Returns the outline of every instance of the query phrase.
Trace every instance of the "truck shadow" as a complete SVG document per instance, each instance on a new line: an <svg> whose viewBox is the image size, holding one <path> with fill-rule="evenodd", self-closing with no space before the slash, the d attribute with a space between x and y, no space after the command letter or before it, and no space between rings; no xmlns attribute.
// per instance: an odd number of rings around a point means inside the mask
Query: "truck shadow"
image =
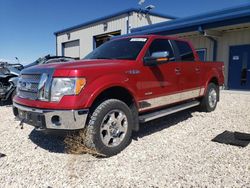
<svg viewBox="0 0 250 188"><path fill-rule="evenodd" d="M11 106L12 106L12 101L8 100L9 101L0 101L0 106L8 106L6 107Z"/></svg>
<svg viewBox="0 0 250 188"><path fill-rule="evenodd" d="M189 109L177 113L160 118L146 123L140 124L140 129L138 132L134 132L133 135L133 139L136 140L139 138L141 138L150 135L168 128L188 119L192 117L192 112L196 111L196 109Z"/></svg>
<svg viewBox="0 0 250 188"><path fill-rule="evenodd" d="M58 153L64 153L65 149L64 139L65 135L64 135L46 134L46 133L38 131L34 129L33 129L29 135L29 139L36 145L35 149L38 147L42 148L49 151L49 152Z"/></svg>
<svg viewBox="0 0 250 188"><path fill-rule="evenodd" d="M192 112L196 111L194 109L191 109L173 114L147 123L141 124L140 123L140 128L139 132L134 132L132 138L134 140L147 136L168 128L177 124L192 117ZM65 148L64 139L66 135L65 133L60 135L52 134L47 134L33 129L29 136L29 138L33 143L37 145L36 148L39 147L54 153L65 153Z"/></svg>

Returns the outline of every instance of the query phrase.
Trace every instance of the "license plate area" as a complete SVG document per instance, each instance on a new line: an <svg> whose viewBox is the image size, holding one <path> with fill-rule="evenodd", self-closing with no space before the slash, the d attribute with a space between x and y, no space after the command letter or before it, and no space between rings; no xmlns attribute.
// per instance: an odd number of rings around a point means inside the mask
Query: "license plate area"
<svg viewBox="0 0 250 188"><path fill-rule="evenodd" d="M45 118L43 114L35 112L26 111L18 109L18 116L20 119L21 120L25 123L29 124L36 127L36 128L40 128L42 129L46 128Z"/></svg>
<svg viewBox="0 0 250 188"><path fill-rule="evenodd" d="M27 111L19 110L18 109L19 114L18 112L19 116L19 118L23 120L23 119L26 120L28 119L28 115Z"/></svg>

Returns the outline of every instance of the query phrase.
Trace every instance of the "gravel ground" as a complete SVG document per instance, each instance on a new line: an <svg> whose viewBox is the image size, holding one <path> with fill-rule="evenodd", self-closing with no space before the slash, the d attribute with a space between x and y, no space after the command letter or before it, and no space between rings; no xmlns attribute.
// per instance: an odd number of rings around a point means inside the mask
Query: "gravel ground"
<svg viewBox="0 0 250 188"><path fill-rule="evenodd" d="M141 126L141 131L135 134L132 142L126 149L116 156L109 158L103 158L99 159L87 154L81 155L65 154L63 140L54 136L49 135L45 135L32 129L32 127L27 125L22 129L18 126L18 122L14 120L10 106L4 106L0 107L0 153L6 154L6 157L0 157L0 187L192 187L250 187L250 144L244 148L211 142L214 137L226 130L231 131L238 131L250 133L250 94L229 93L223 92L221 95L221 101L214 112L210 113L202 113L190 110L178 113L152 122Z"/></svg>

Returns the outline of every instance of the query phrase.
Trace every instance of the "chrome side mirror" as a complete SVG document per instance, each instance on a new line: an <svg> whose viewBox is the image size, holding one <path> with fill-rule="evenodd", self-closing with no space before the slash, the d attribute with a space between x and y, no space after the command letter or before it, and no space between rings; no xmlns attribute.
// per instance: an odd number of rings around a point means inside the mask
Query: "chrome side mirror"
<svg viewBox="0 0 250 188"><path fill-rule="evenodd" d="M151 53L153 54L149 57L144 57L144 65L147 66L156 66L162 63L168 62L169 60L169 54L171 54L167 51L161 51L157 52Z"/></svg>
<svg viewBox="0 0 250 188"><path fill-rule="evenodd" d="M156 52L152 53L151 57L154 58L164 58L169 57L169 52L167 51L159 51L161 52Z"/></svg>

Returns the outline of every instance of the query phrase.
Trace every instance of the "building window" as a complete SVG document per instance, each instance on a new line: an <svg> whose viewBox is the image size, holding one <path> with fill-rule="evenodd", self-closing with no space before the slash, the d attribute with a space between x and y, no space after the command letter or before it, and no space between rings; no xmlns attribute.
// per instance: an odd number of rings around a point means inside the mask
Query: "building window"
<svg viewBox="0 0 250 188"><path fill-rule="evenodd" d="M93 49L94 49L100 46L104 43L110 40L112 38L110 37L121 35L121 31L119 30L120 31L116 31L112 32L99 35L93 36L94 41L92 42L94 42L93 45Z"/></svg>
<svg viewBox="0 0 250 188"><path fill-rule="evenodd" d="M201 48L203 49L196 49L196 51L198 55L200 60L203 61L207 61L207 49L205 48Z"/></svg>

